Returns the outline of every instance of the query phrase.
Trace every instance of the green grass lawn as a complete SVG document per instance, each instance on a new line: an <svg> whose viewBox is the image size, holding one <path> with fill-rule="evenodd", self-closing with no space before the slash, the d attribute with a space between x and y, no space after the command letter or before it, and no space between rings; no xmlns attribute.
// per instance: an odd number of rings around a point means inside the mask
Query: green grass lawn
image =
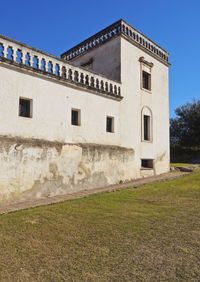
<svg viewBox="0 0 200 282"><path fill-rule="evenodd" d="M187 163L170 163L170 166L173 167L184 166L188 166L192 164Z"/></svg>
<svg viewBox="0 0 200 282"><path fill-rule="evenodd" d="M0 216L0 281L143 281L200 281L200 170L191 175L171 181L148 185L95 195L87 198L6 214Z"/></svg>

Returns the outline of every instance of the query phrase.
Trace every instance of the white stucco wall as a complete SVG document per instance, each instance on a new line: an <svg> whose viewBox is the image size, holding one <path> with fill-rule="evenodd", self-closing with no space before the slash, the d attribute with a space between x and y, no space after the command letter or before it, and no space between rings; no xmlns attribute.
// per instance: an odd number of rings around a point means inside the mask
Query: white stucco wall
<svg viewBox="0 0 200 282"><path fill-rule="evenodd" d="M121 119L120 120L121 144L126 147L135 148L136 167L139 169L141 166L141 159L154 159L154 172L157 174L169 171L169 110L168 67L153 57L129 42L125 39L121 37L121 71L122 91L124 98L120 104ZM151 91L146 91L141 89L141 64L138 59L143 56L146 61L153 63L153 67L151 69ZM152 141L142 141L142 111L143 107L148 107L152 112Z"/></svg>
<svg viewBox="0 0 200 282"><path fill-rule="evenodd" d="M120 131L119 127L120 109L120 102L88 92L63 85L49 79L26 72L17 71L13 69L0 65L0 112L1 116L0 131L0 135L17 136L25 138L36 138L54 141L71 142L81 142L120 145ZM29 98L33 100L33 118L26 118L18 116L19 106L19 97ZM75 126L71 125L71 108L81 109L81 126ZM114 117L114 125L115 123L114 133L110 133L106 132L106 116L110 116Z"/></svg>

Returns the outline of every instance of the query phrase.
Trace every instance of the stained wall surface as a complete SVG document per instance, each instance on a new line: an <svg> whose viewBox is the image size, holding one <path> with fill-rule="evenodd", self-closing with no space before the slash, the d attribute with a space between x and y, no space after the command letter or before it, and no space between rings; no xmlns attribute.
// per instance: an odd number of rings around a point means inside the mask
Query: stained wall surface
<svg viewBox="0 0 200 282"><path fill-rule="evenodd" d="M64 194L82 190L86 190L97 187L101 187L122 181L133 179L135 177L134 162L134 152L133 150L115 146L88 144L67 144L56 142L47 142L44 140L29 140L6 138L0 137L0 161L1 165L0 176L0 203L15 202L40 198Z"/></svg>

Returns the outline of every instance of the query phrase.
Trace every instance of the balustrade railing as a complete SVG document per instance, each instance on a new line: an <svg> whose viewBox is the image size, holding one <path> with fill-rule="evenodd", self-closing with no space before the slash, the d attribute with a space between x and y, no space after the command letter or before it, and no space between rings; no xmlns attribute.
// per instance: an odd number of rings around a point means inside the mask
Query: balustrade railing
<svg viewBox="0 0 200 282"><path fill-rule="evenodd" d="M111 25L103 30L97 33L91 37L79 44L69 50L61 55L62 58L69 61L76 57L101 44L120 34L124 35L152 53L153 53L164 61L168 63L168 52L166 51L134 28L126 22L124 20L120 20L115 23Z"/></svg>
<svg viewBox="0 0 200 282"><path fill-rule="evenodd" d="M69 82L77 84L81 86L89 87L90 89L95 90L104 94L121 97L121 84L91 71L88 71L80 67L76 67L71 64L65 60L61 59L42 51L32 47L9 38L2 35L0 35L0 58L8 60L16 65L28 67L41 72L44 74L50 74L55 77L66 80Z"/></svg>

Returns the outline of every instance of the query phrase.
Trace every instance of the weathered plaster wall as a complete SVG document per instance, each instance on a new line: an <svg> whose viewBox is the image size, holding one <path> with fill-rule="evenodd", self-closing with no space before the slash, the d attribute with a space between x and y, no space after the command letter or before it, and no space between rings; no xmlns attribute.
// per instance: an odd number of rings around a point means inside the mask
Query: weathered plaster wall
<svg viewBox="0 0 200 282"><path fill-rule="evenodd" d="M115 146L109 146L89 144L70 144L54 142L50 142L39 140L28 140L0 137L0 161L1 165L0 176L0 203L33 199L48 196L58 195L72 192L82 190L118 183L122 181L130 180L137 177L137 173L134 168L134 150Z"/></svg>

